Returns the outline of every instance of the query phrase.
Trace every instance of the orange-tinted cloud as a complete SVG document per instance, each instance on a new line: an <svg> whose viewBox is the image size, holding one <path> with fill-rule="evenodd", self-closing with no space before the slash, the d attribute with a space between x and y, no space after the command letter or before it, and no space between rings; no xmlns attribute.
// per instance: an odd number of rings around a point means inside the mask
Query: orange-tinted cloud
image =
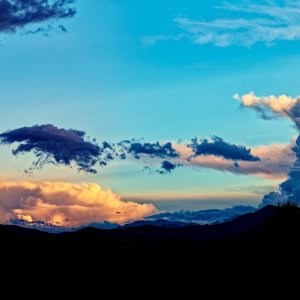
<svg viewBox="0 0 300 300"><path fill-rule="evenodd" d="M180 154L182 159L181 162L182 164L196 167L213 169L221 171L227 171L235 174L256 175L264 178L277 179L283 179L287 177L287 174L295 161L295 154L292 149L295 143L289 144L275 144L268 146L260 146L252 148L252 154L260 158L260 161L240 161L236 162L220 157L210 155L206 156L200 156L194 157L189 160L187 158L192 156L193 153L191 149L186 147L184 144L180 144L175 147Z"/></svg>
<svg viewBox="0 0 300 300"><path fill-rule="evenodd" d="M65 182L54 182L46 181L44 182L4 182L0 183L0 222L5 223L12 219L21 219L29 222L41 220L48 223L60 226L70 226L74 227L88 224L92 222L100 222L107 221L111 222L122 223L142 218L154 213L156 210L154 206L150 204L140 204L133 202L125 202L117 195L110 190L102 189L97 183L87 183L77 184Z"/></svg>

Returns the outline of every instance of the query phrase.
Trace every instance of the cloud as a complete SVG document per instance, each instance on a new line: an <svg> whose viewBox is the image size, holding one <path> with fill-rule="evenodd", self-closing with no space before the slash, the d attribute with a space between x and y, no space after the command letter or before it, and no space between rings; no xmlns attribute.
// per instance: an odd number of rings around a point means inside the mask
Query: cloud
<svg viewBox="0 0 300 300"><path fill-rule="evenodd" d="M111 145L105 142L101 146L97 145L95 141L89 141L85 140L85 132L72 129L61 129L49 124L47 125L37 125L30 127L24 127L17 129L8 131L4 133L0 134L0 142L6 145L10 145L15 143L19 143L16 149L13 150L13 155L17 155L21 153L33 153L37 160L33 163L33 167L29 169L29 171L35 168L42 168L45 164L49 164L69 166L75 164L78 170L96 174L94 167L97 164L106 165L109 160L113 159L112 156L113 149Z"/></svg>
<svg viewBox="0 0 300 300"><path fill-rule="evenodd" d="M296 155L297 159L295 163L291 169L288 175L288 179L280 185L280 190L283 197L298 204L300 204L300 137L299 135L296 142L296 146L293 149Z"/></svg>
<svg viewBox="0 0 300 300"><path fill-rule="evenodd" d="M173 163L169 161L165 160L163 162L162 160L161 167L158 169L156 169L152 167L147 166L143 168L145 169L143 170L148 170L151 174L155 174L166 175L170 174L177 168L182 166L181 164Z"/></svg>
<svg viewBox="0 0 300 300"><path fill-rule="evenodd" d="M270 205L277 205L282 203L286 201L287 199L287 197L281 193L280 192L276 192L272 191L264 196L260 205L260 207L262 207Z"/></svg>
<svg viewBox="0 0 300 300"><path fill-rule="evenodd" d="M165 160L165 161L162 162L161 168L164 170L169 173L175 169L178 165L177 165Z"/></svg>
<svg viewBox="0 0 300 300"><path fill-rule="evenodd" d="M167 212L161 213L154 215L148 217L148 219L155 220L165 220L175 222L197 223L202 225L207 224L211 224L224 222L236 217L242 215L253 212L258 209L251 206L235 206L231 208L219 209L215 209L195 211L187 211Z"/></svg>
<svg viewBox="0 0 300 300"><path fill-rule="evenodd" d="M139 159L143 156L145 156L155 158L173 158L178 157L178 153L176 153L176 150L172 147L172 143L168 142L164 144L159 143L161 142L151 143L143 143L132 141L124 141L119 144L126 150L127 154L131 154L135 157L133 158Z"/></svg>
<svg viewBox="0 0 300 300"><path fill-rule="evenodd" d="M150 46L156 44L157 42L164 41L179 41L187 37L189 37L185 34L171 35L163 34L159 34L161 35L146 36L141 39L142 40L142 44L146 46Z"/></svg>
<svg viewBox="0 0 300 300"><path fill-rule="evenodd" d="M127 140L121 142L118 144L123 150L123 154L127 159L128 153L132 157L137 160L141 160L141 162L147 166L143 169L150 171L150 173L156 173L162 175L170 174L174 170L180 165L169 160L175 160L180 157L176 151L171 142L161 143L162 142L150 143L141 143L134 140L131 141ZM155 169L153 166L157 165L160 164L160 169Z"/></svg>
<svg viewBox="0 0 300 300"><path fill-rule="evenodd" d="M254 175L265 178L274 179L285 179L296 158L293 150L294 142L289 143L291 144L275 144L267 146L263 146L253 147L251 152L254 157L259 157L261 160L253 161L239 161L237 162L233 160L218 156L210 155L199 155L195 157L192 149L184 144L178 144L176 147L177 152L180 153L180 159L179 161L182 165L197 168L206 168L235 174L250 175Z"/></svg>
<svg viewBox="0 0 300 300"><path fill-rule="evenodd" d="M231 160L244 161L260 161L260 158L251 154L251 150L245 147L232 144L225 142L222 138L214 136L211 140L206 139L200 140L196 138L192 139L192 143L188 146L192 148L194 152L193 157L195 157L203 155L208 156L206 155L211 155Z"/></svg>
<svg viewBox="0 0 300 300"><path fill-rule="evenodd" d="M92 223L106 221L119 223L123 223L139 219L154 213L156 210L154 206L150 204L139 204L131 201L125 202L117 195L110 190L103 189L96 183L88 183L77 184L65 182L4 182L0 183L0 223L6 223L13 219L19 219L28 222L43 222L54 225L59 226L75 227Z"/></svg>
<svg viewBox="0 0 300 300"><path fill-rule="evenodd" d="M186 38L192 41L192 43L200 45L211 44L220 47L227 47L233 45L248 47L260 42L268 45L272 45L278 41L291 41L300 39L300 2L291 0L273 1L244 1L241 3L226 3L221 6L215 8L223 14L230 15L233 17L225 17L208 20L203 19L193 19L183 16L179 16L174 19L174 23L182 32L175 35L161 34L156 36L143 38L148 44L152 44L158 41L173 40L179 40Z"/></svg>
<svg viewBox="0 0 300 300"><path fill-rule="evenodd" d="M74 0L0 0L0 32L10 33L14 33L19 29L21 29L28 25L32 24L41 23L46 21L55 20L66 18L74 16L76 12L75 8L70 6L74 3Z"/></svg>
<svg viewBox="0 0 300 300"><path fill-rule="evenodd" d="M97 173L97 166L106 166L110 161L118 159L138 162L144 166L144 170L150 171L150 173L163 175L170 174L179 167L183 166L187 167L208 168L222 171L226 171L236 174L255 175L269 178L284 179L295 160L295 155L293 150L294 144L262 146L249 149L243 146L228 143L216 136L211 139L193 139L192 143L184 142L172 142L140 143L135 140L129 141L123 141L117 144L102 142L100 145L86 137L85 132L72 129L60 129L52 125L35 125L31 127L23 127L0 134L0 143L7 145L17 144L16 148L12 151L13 155L32 153L36 159L25 173L31 174L35 170L40 169L49 164L60 166L74 167L79 171L90 173Z"/></svg>
<svg viewBox="0 0 300 300"><path fill-rule="evenodd" d="M236 98L240 98L242 107L253 109L258 112L261 117L265 119L271 119L277 117L283 117L288 118L294 122L299 132L300 128L300 97L294 98L283 95L278 97L274 96L258 97L252 92L241 97L234 97ZM284 201L289 200L300 204L300 167L300 135L299 135L294 146L293 145L292 150L296 159L289 171L287 180L280 184L279 188L279 192L272 192L264 196L262 201L262 205L277 204Z"/></svg>
<svg viewBox="0 0 300 300"><path fill-rule="evenodd" d="M261 97L256 96L254 92L250 92L250 93L242 95L241 97L237 94L234 95L233 98L241 102L241 106L245 108L249 108L257 112L262 118L267 120L272 119L279 117L284 118L289 118L294 121L299 128L299 122L298 118L300 117L300 97L293 98L285 95L275 96L274 95Z"/></svg>

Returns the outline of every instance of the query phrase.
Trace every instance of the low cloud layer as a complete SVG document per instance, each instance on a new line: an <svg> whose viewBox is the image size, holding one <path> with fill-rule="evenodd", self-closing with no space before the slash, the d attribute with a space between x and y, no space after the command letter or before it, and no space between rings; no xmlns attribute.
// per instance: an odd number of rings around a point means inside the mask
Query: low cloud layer
<svg viewBox="0 0 300 300"><path fill-rule="evenodd" d="M52 20L56 20L75 16L76 11L72 4L75 2L72 0L0 0L0 32L13 33L20 29L21 29L28 25L40 23ZM41 30L40 28L37 30Z"/></svg>
<svg viewBox="0 0 300 300"><path fill-rule="evenodd" d="M156 209L152 204L140 204L133 202L123 202L120 197L109 190L102 189L97 183L81 184L76 184L65 182L2 182L0 185L0 223L7 223L11 220L19 219L28 222L35 222L36 225L39 221L58 226L75 227L89 224L93 222L100 222L107 221L121 224L127 222L143 218L151 214L155 213Z"/></svg>
<svg viewBox="0 0 300 300"><path fill-rule="evenodd" d="M187 211L169 212L161 213L148 217L148 219L155 220L165 220L175 222L196 223L201 225L208 224L221 223L227 221L236 217L242 215L253 212L258 209L251 206L235 206L231 208L221 209L215 209L196 211Z"/></svg>
<svg viewBox="0 0 300 300"><path fill-rule="evenodd" d="M25 127L13 130L0 134L0 142L5 145L9 145L17 143L19 144L13 151L13 155L28 153L33 153L37 160L33 163L33 167L30 169L41 168L47 164L70 166L74 164L79 171L83 171L91 173L96 173L94 166L99 163L101 165L106 165L107 162L112 159L112 148L108 143L104 142L101 146L97 145L95 141L89 141L85 139L85 132L72 129L60 129L52 125L36 125L31 127Z"/></svg>

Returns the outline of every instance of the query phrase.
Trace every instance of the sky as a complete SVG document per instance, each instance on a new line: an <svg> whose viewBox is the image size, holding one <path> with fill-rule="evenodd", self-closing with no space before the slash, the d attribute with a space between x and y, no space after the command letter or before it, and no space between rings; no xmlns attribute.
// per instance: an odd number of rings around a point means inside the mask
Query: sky
<svg viewBox="0 0 300 300"><path fill-rule="evenodd" d="M0 0L0 64L1 106L0 132L7 133L19 129L30 128L30 137L13 139L11 135L2 136L0 186L0 192L14 194L16 189L27 195L28 191L39 190L41 194L34 196L42 200L49 186L69 195L72 189L99 193L111 191L116 207L132 204L132 212L126 218L101 216L100 221L106 218L112 221L122 222L159 211L193 210L247 205L258 206L265 195L273 191L286 179L296 157L293 149L298 133L293 116L281 112L292 107L277 108L271 103L289 103L299 95L300 1L293 0L271 1L240 1L238 5L232 1L209 0L205 1L187 0L144 1L130 0L91 0L65 1L54 11L55 0L30 1L34 7L11 7L5 11L8 0ZM37 145L36 134L47 132L44 138L50 140L53 136L49 133L62 129L59 133L71 138L96 151L87 158L77 156L58 158L59 148ZM34 212L31 207L10 207L8 217L3 213L3 223L7 218L42 219L48 222L64 223L65 214L56 207L51 208L57 215L45 207L48 202L44 201L40 208L35 200ZM97 143L101 145L105 141L118 150L113 159L91 146ZM51 158L52 162L46 160L36 168L30 167L41 152ZM101 152L107 165L102 167L91 161ZM32 148L12 154L18 143L25 143ZM172 156L161 147L170 142L177 156ZM86 133L83 138L71 136L70 128ZM44 5L48 11L43 16L37 5ZM82 199L82 194L73 198L74 205ZM98 212L92 213L86 222L93 221ZM271 116L261 111L270 110ZM159 151L153 144L159 142ZM54 127L37 127L50 124ZM126 153L126 160L119 152ZM22 14L30 17L22 20ZM89 211L89 204L83 209Z"/></svg>

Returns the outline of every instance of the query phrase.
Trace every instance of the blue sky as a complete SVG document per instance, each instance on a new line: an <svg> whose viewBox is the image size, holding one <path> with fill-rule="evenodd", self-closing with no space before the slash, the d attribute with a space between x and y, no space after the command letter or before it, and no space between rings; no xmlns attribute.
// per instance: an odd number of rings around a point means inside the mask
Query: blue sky
<svg viewBox="0 0 300 300"><path fill-rule="evenodd" d="M265 11L271 11L279 7L287 8L292 7L300 1L266 1L268 9L259 14L242 10L235 11L222 1L193 1L171 0L161 1L81 0L76 3L77 14L71 19L58 21L67 28L68 32L51 31L47 37L42 34L2 34L0 52L1 71L0 76L2 106L0 124L1 131L37 124L54 124L59 127L81 129L99 141L106 140L114 142L131 138L142 138L146 141L176 141L180 139L187 141L195 137L204 138L217 135L232 143L249 147L279 143L288 144L297 133L290 122L283 120L266 121L258 118L255 113L240 108L238 102L232 99L235 93L243 94L253 91L260 96L285 94L296 98L299 93L300 36L287 34L275 35L268 42L253 32L253 27L262 26L256 19L269 18ZM184 200L204 203L213 207L237 203L257 204L265 193L282 181L278 179L268 179L253 175L239 175L203 168L180 168L170 175L162 176L143 172L140 164L129 162L115 162L110 166L102 169L95 175L78 174L73 171L49 167L35 173L32 180L53 179L96 182L127 198L138 200L165 201L179 198L173 208L185 208ZM4 148L0 152L5 159L1 162L2 176L11 180L23 178L22 170L30 160L29 156L15 158L10 155L10 149ZM198 43L191 31L197 32L197 38L205 35L204 31L217 20L223 20L222 34L227 33L226 43L221 45L217 43L220 28L209 30L214 36L210 42ZM253 24L245 28L225 29L229 20L246 20ZM275 22L284 22L283 26L287 32L290 25L295 30L300 26L297 20L286 20L282 17ZM235 36L240 31L252 41L249 45ZM263 1L245 1L248 10ZM189 31L178 24L179 19L189 23ZM194 22L201 22L206 24L199 34L199 24ZM199 203L187 207L199 208Z"/></svg>

